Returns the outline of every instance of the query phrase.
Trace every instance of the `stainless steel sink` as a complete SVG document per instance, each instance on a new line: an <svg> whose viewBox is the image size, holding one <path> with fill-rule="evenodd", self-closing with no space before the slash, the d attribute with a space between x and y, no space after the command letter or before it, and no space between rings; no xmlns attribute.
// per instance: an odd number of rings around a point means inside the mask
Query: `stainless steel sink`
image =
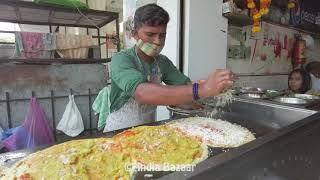
<svg viewBox="0 0 320 180"><path fill-rule="evenodd" d="M227 117L229 113L236 115L239 120L242 119L249 121L253 121L257 123L274 129L278 129L310 116L316 113L316 111L308 110L301 108L291 107L289 106L281 105L265 102L237 98L234 102L224 109L226 113L225 114Z"/></svg>
<svg viewBox="0 0 320 180"><path fill-rule="evenodd" d="M172 118L181 118L190 116L200 116L217 118L229 121L230 122L238 124L247 128L252 131L258 136L262 136L274 130L282 128L307 117L317 112L300 108L292 107L266 102L239 98L235 98L234 102L223 108L211 109L207 109L200 113L182 114L178 112L171 111ZM216 114L215 111L219 111Z"/></svg>

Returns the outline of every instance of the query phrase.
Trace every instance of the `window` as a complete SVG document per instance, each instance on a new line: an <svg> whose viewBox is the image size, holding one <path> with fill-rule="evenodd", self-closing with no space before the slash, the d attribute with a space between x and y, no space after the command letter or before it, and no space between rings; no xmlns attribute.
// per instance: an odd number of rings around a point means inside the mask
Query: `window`
<svg viewBox="0 0 320 180"><path fill-rule="evenodd" d="M15 37L13 33L5 33L2 31L12 31L10 32L16 31L20 31L20 28L18 24L2 22L0 22L0 44L3 43L14 43L15 41Z"/></svg>

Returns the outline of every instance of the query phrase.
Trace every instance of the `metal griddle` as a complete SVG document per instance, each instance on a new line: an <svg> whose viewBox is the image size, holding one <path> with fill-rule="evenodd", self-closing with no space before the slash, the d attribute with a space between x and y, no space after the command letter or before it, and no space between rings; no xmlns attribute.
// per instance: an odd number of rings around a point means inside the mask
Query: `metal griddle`
<svg viewBox="0 0 320 180"><path fill-rule="evenodd" d="M258 149L271 140L279 138L278 132L287 133L291 131L283 131L289 126L298 123L304 122L307 117L316 113L315 111L275 104L271 103L238 98L236 98L234 102L226 107L221 111L213 115L213 118L219 118L230 122L235 123L247 128L254 133L257 139L239 147L230 149L220 148L209 148L210 155L208 159L202 162L196 167L195 172L138 172L135 179L188 179L194 177L198 174L204 176L203 172L220 164L223 164L228 162L235 158L242 156L242 154ZM26 155L37 150L30 150L28 151L23 151L1 154L0 156L0 160L7 160L4 164L5 166L9 166L23 157L11 159L20 153L26 153ZM208 112L198 112L194 114L180 114L171 110L172 119L164 121L156 122L147 125L157 125L169 122L173 119L182 118L192 116L208 116ZM106 137L110 137L129 128L124 129L102 134L98 134L94 136L87 136L81 138ZM320 120L320 116L316 114L316 115ZM227 171L223 173L230 174Z"/></svg>

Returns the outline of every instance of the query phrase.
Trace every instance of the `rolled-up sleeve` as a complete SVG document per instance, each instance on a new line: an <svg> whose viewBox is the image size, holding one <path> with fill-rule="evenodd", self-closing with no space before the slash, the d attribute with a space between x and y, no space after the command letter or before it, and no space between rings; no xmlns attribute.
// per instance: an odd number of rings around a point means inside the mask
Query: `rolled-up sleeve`
<svg viewBox="0 0 320 180"><path fill-rule="evenodd" d="M192 81L187 77L187 76L180 72L168 58L164 56L162 63L162 67L161 69L163 73L163 82L167 84L168 85L183 85L187 84Z"/></svg>

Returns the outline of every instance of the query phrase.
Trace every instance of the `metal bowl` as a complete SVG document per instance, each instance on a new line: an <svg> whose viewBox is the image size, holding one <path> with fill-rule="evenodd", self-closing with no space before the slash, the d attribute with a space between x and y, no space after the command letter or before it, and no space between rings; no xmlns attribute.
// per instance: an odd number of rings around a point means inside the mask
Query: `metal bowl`
<svg viewBox="0 0 320 180"><path fill-rule="evenodd" d="M259 99L263 97L263 94L259 93L245 93L247 94L242 94L241 97L250 98Z"/></svg>
<svg viewBox="0 0 320 180"><path fill-rule="evenodd" d="M238 89L232 89L231 91L232 95L236 95L240 93L240 90Z"/></svg>
<svg viewBox="0 0 320 180"><path fill-rule="evenodd" d="M283 91L271 90L266 90L265 97L268 98L273 98L281 96L287 94Z"/></svg>
<svg viewBox="0 0 320 180"><path fill-rule="evenodd" d="M247 87L242 87L240 90L241 93L245 93L245 94L249 93L254 94L263 94L265 93L265 89L261 88Z"/></svg>
<svg viewBox="0 0 320 180"><path fill-rule="evenodd" d="M316 100L320 99L320 97L318 96L306 94L293 94L292 97L298 98L306 100Z"/></svg>
<svg viewBox="0 0 320 180"><path fill-rule="evenodd" d="M266 90L266 93L272 94L276 94L281 93L279 91L275 90Z"/></svg>
<svg viewBox="0 0 320 180"><path fill-rule="evenodd" d="M299 105L306 104L307 102L306 100L298 98L282 97L278 98L275 98L274 101L287 104L295 104Z"/></svg>

